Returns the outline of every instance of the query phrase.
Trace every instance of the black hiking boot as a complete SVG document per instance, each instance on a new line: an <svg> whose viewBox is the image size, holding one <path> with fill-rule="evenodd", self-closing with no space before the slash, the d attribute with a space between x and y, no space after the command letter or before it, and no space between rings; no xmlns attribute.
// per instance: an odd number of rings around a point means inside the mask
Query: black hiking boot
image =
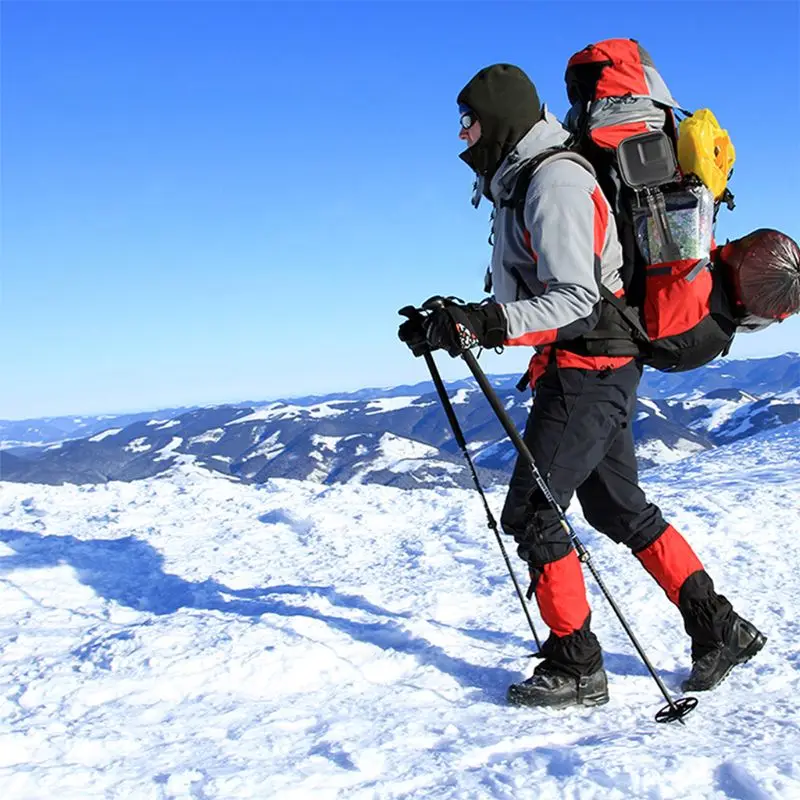
<svg viewBox="0 0 800 800"><path fill-rule="evenodd" d="M606 672L602 667L590 675L576 677L550 667L546 661L536 668L532 677L519 684L513 684L507 689L507 702L517 705L536 707L558 708L577 705L588 706L603 705L609 701Z"/></svg>
<svg viewBox="0 0 800 800"><path fill-rule="evenodd" d="M746 662L760 651L766 642L766 637L762 634L750 623L737 615L724 641L714 646L694 661L689 678L682 683L682 690L687 691L709 691L723 681L735 666Z"/></svg>

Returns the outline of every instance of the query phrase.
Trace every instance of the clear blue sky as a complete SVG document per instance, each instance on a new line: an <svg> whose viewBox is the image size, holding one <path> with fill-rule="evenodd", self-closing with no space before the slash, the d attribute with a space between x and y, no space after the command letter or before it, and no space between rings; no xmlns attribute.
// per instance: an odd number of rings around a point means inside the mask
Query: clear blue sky
<svg viewBox="0 0 800 800"><path fill-rule="evenodd" d="M739 208L722 216L717 238L739 236L760 225L779 228L800 240L800 122L799 5L795 2L467 3L70 2L4 1L2 12L2 383L0 417L122 411L178 404L206 404L424 380L424 367L396 340L397 308L440 292L478 300L488 254L486 205L476 212L469 205L472 176L458 158L456 93L480 67L500 60L519 64L531 75L543 100L560 116L567 110L563 74L567 57L593 40L615 36L637 37L650 52L677 99L688 108L710 106L731 133L739 155L733 182ZM732 354L746 356L800 349L799 319L740 340ZM529 354L510 353L484 361L488 371L521 370ZM445 365L448 376L465 374L460 360Z"/></svg>

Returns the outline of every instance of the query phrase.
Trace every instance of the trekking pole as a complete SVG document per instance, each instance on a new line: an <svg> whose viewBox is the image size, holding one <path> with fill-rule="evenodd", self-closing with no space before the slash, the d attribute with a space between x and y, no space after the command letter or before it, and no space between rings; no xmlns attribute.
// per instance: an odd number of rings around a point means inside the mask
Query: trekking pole
<svg viewBox="0 0 800 800"><path fill-rule="evenodd" d="M518 452L528 464L535 482L547 501L557 514L561 525L575 548L580 561L586 565L612 609L668 704L657 712L655 720L662 723L678 721L684 724L683 719L697 706L698 700L693 697L685 697L674 700L655 670L619 607L597 571L589 553L575 532L538 469L531 453L470 349L464 350L461 355L499 420ZM440 297L434 297L424 303L423 308L430 310L445 307L447 301Z"/></svg>
<svg viewBox="0 0 800 800"><path fill-rule="evenodd" d="M427 349L422 353L456 441L469 467L473 482L481 498L487 517L488 527L493 531L524 613L529 627L536 643L537 651L541 651L541 644L521 588L516 577L506 549L499 532L496 520L490 509L487 498L481 484L463 432L430 349ZM412 319L421 312L410 306L401 309L400 313Z"/></svg>

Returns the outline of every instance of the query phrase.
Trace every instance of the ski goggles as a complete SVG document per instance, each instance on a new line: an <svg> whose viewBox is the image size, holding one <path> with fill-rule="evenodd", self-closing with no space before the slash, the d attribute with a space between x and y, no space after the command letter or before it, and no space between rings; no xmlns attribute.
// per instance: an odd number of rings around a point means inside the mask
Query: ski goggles
<svg viewBox="0 0 800 800"><path fill-rule="evenodd" d="M474 111L467 106L461 104L459 105L460 119L460 124L462 129L466 130L472 127L477 120L477 116Z"/></svg>

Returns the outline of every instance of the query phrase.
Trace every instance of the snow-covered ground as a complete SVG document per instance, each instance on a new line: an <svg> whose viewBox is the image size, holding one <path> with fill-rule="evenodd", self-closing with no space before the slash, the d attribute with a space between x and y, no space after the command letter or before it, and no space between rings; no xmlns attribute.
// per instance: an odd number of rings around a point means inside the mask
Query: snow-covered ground
<svg viewBox="0 0 800 800"><path fill-rule="evenodd" d="M529 673L532 643L476 493L456 489L403 491L372 485L333 485L278 480L246 487L184 463L162 479L84 487L0 484L0 798L13 799L312 798L796 798L800 796L800 422L646 473L647 490L695 546L722 591L770 637L765 651L706 696L684 726L658 726L652 717L664 702L590 578L595 628L606 649L612 701L596 710L539 711L506 706L505 687ZM575 509L574 522L668 687L677 694L689 667L688 643L675 610L629 554L589 531ZM489 501L498 516L503 492L492 491Z"/></svg>

